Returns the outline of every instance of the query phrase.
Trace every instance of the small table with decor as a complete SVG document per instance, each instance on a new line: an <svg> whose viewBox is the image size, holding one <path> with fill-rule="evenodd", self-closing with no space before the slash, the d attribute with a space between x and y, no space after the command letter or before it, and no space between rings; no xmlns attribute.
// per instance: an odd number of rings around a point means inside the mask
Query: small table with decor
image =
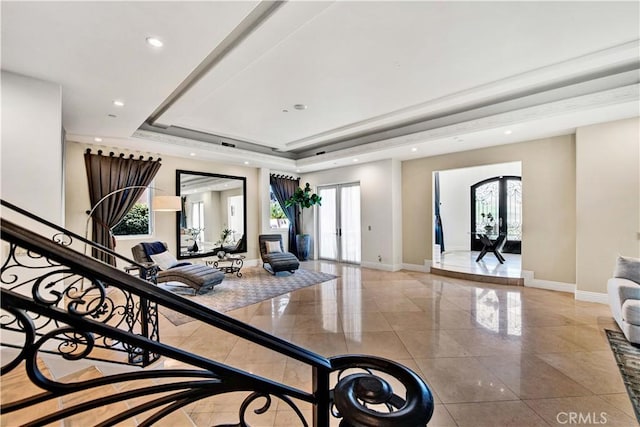
<svg viewBox="0 0 640 427"><path fill-rule="evenodd" d="M217 259L207 260L205 261L206 265L212 266L218 269L226 274L236 274L237 277L242 277L241 269L242 269L245 257L246 256L240 255L226 254L222 257L218 257Z"/></svg>
<svg viewBox="0 0 640 427"><path fill-rule="evenodd" d="M505 259L499 251L506 238L506 233L503 232L497 233L493 231L485 231L481 232L473 232L472 234L477 235L479 239L483 246L476 260L477 263L485 256L487 252L492 252L501 264L505 263Z"/></svg>

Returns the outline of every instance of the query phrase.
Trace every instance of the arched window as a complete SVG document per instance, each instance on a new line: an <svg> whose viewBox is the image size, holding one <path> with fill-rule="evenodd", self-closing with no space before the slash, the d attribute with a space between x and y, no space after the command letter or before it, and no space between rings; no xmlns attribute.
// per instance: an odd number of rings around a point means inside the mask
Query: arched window
<svg viewBox="0 0 640 427"><path fill-rule="evenodd" d="M521 177L515 176L500 176L481 181L471 186L471 230L495 235L505 233L506 237L502 252L521 254L522 224L522 192ZM483 246L477 235L471 233L471 250L481 250Z"/></svg>

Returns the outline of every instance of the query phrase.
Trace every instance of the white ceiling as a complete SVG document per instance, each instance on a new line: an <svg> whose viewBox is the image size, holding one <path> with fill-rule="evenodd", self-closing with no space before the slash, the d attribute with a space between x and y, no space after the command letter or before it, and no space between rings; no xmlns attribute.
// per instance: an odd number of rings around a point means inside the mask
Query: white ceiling
<svg viewBox="0 0 640 427"><path fill-rule="evenodd" d="M86 143L101 136L104 144L145 151L222 160L302 172L371 160L393 157L402 159L470 149L571 132L577 126L639 115L638 72L640 28L640 2L281 2L261 21L255 14L270 4L253 2L2 2L2 69L62 84L64 126L70 139ZM144 40L153 35L165 42L161 49L150 48ZM114 99L124 100L124 108L111 105ZM307 104L307 110L295 110L293 104ZM186 133L180 127L208 134Z"/></svg>

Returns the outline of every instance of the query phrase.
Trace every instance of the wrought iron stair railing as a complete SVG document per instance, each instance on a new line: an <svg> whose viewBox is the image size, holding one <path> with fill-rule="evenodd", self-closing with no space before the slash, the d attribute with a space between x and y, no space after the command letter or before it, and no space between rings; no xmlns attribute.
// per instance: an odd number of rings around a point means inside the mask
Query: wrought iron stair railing
<svg viewBox="0 0 640 427"><path fill-rule="evenodd" d="M198 401L227 393L242 392L244 397L238 408L238 426L246 426L248 408L261 404L253 413L262 414L272 409L273 399L277 399L294 412L301 425L329 426L331 417L340 418L340 426L425 426L433 413L433 396L422 379L409 369L392 361L372 356L349 355L326 358L225 315L152 285L146 281L89 257L56 239L52 240L3 218L1 236L5 251L1 274L2 290L0 325L2 329L3 346L15 349L8 362L3 356L2 376L23 368L25 380L39 387L40 392L12 401L3 401L0 409L4 420L10 420L12 414L64 396L82 396L84 391L108 385L127 384L123 390L99 399L91 398L50 413L33 412L31 421L24 424L35 426L50 424L118 402L135 402L126 409L95 420L96 425L113 425L143 416L142 425L151 425L177 410ZM164 343L157 337L143 334L119 323L105 322L104 311L109 309L108 295L123 292L154 307L152 315L157 316L159 306L185 314L202 323L214 327L303 363L312 371L311 391L303 390L259 376ZM108 360L99 354L108 350L103 343L114 344L178 362L186 368L177 369L148 368L86 380L66 383L47 376L40 367L42 352L67 363L95 359ZM303 401L312 405L312 415L308 418L300 408ZM150 386L146 383L150 378L163 379L163 383ZM20 258L40 262L38 266L22 262ZM13 284L24 283L18 289Z"/></svg>

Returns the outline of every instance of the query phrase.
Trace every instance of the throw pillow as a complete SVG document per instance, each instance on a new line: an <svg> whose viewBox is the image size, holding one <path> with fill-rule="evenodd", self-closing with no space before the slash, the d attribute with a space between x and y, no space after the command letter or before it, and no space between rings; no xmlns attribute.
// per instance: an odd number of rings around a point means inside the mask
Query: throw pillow
<svg viewBox="0 0 640 427"><path fill-rule="evenodd" d="M636 258L629 257L619 256L616 262L616 267L614 273L614 277L627 279L639 284L640 284L640 259Z"/></svg>
<svg viewBox="0 0 640 427"><path fill-rule="evenodd" d="M165 251L158 254L154 254L150 255L151 259L158 265L161 270L166 270L174 266L178 263L176 258L172 254L167 251Z"/></svg>
<svg viewBox="0 0 640 427"><path fill-rule="evenodd" d="M266 244L267 253L280 252L281 252L280 243L281 242L271 242L267 241Z"/></svg>

